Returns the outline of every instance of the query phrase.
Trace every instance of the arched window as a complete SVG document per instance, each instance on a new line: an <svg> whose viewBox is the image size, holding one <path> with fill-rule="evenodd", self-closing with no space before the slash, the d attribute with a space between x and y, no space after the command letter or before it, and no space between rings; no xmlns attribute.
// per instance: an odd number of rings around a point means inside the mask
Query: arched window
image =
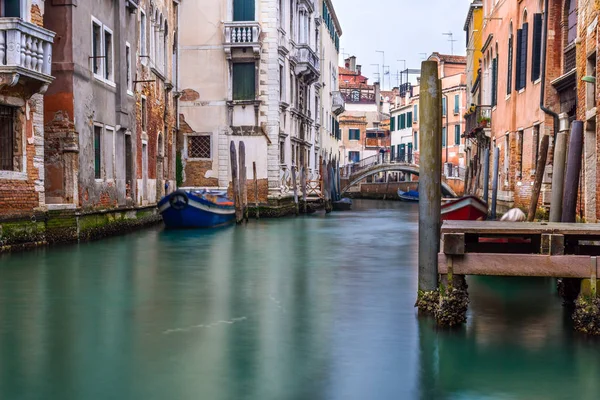
<svg viewBox="0 0 600 400"><path fill-rule="evenodd" d="M574 42L577 37L577 0L568 0L569 4L568 6L567 19L567 25L568 29L567 34L567 43L568 45Z"/></svg>
<svg viewBox="0 0 600 400"><path fill-rule="evenodd" d="M527 21L528 16L527 10L524 8L521 29L517 29L516 44L516 59L515 90L523 90L526 86L528 51L528 29L529 25Z"/></svg>
<svg viewBox="0 0 600 400"><path fill-rule="evenodd" d="M507 58L507 90L506 94L509 95L512 93L512 85L513 63L513 24L511 20L509 30L508 44L507 53L508 57Z"/></svg>
<svg viewBox="0 0 600 400"><path fill-rule="evenodd" d="M165 19L164 23L163 34L163 55L162 59L163 65L163 70L165 74L167 73L168 57L168 26L166 19Z"/></svg>

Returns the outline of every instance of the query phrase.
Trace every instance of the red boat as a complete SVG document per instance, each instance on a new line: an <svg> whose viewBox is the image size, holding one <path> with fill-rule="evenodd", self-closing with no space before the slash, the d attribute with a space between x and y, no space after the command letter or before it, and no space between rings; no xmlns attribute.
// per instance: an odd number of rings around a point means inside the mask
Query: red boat
<svg viewBox="0 0 600 400"><path fill-rule="evenodd" d="M456 199L448 199L441 207L441 221L450 220L464 220L475 221L479 219L486 219L488 212L487 204L477 197L469 195Z"/></svg>

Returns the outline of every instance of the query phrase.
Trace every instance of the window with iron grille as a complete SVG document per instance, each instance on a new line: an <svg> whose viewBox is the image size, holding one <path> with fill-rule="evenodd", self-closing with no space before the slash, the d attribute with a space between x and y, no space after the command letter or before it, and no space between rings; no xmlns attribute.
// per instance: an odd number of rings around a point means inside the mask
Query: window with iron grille
<svg viewBox="0 0 600 400"><path fill-rule="evenodd" d="M14 171L15 167L14 159L15 135L14 129L15 111L14 107L0 106L0 170L9 171Z"/></svg>
<svg viewBox="0 0 600 400"><path fill-rule="evenodd" d="M207 135L200 136L188 136L188 154L189 158L194 158L211 159L211 137Z"/></svg>

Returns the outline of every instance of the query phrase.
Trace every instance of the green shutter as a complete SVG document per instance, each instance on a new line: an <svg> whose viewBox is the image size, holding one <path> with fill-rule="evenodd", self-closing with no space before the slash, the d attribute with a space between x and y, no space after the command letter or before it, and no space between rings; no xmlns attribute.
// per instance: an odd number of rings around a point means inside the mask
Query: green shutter
<svg viewBox="0 0 600 400"><path fill-rule="evenodd" d="M399 129L405 129L406 127L406 114L401 114L400 119L400 125Z"/></svg>
<svg viewBox="0 0 600 400"><path fill-rule="evenodd" d="M408 112L407 115L407 127L411 127L412 126L412 122L413 118L411 117L413 117L412 112Z"/></svg>
<svg viewBox="0 0 600 400"><path fill-rule="evenodd" d="M99 130L94 127L94 153L95 163L94 165L95 179L101 179L101 134L100 130Z"/></svg>
<svg viewBox="0 0 600 400"><path fill-rule="evenodd" d="M460 97L459 95L455 95L454 102L454 114L458 114L459 112L459 107Z"/></svg>
<svg viewBox="0 0 600 400"><path fill-rule="evenodd" d="M447 115L446 110L446 99L444 96L442 99L442 115L445 116Z"/></svg>
<svg viewBox="0 0 600 400"><path fill-rule="evenodd" d="M446 136L447 136L446 132L446 128L444 126L442 129L442 147L446 147Z"/></svg>
<svg viewBox="0 0 600 400"><path fill-rule="evenodd" d="M455 125L455 145L460 145L460 125Z"/></svg>
<svg viewBox="0 0 600 400"><path fill-rule="evenodd" d="M418 121L418 105L414 105L414 110L413 114L414 118L414 121Z"/></svg>
<svg viewBox="0 0 600 400"><path fill-rule="evenodd" d="M255 100L255 63L233 63L233 100Z"/></svg>
<svg viewBox="0 0 600 400"><path fill-rule="evenodd" d="M234 0L234 21L255 21L255 0Z"/></svg>
<svg viewBox="0 0 600 400"><path fill-rule="evenodd" d="M392 132L396 130L395 121L395 117L392 117L390 120L390 131L392 131Z"/></svg>
<svg viewBox="0 0 600 400"><path fill-rule="evenodd" d="M413 139L414 145L414 150L417 151L418 149L418 136L417 132L414 132L414 141Z"/></svg>
<svg viewBox="0 0 600 400"><path fill-rule="evenodd" d="M498 63L498 59L494 58L492 61L492 102L491 106L496 106L497 104L498 80L497 67Z"/></svg>
<svg viewBox="0 0 600 400"><path fill-rule="evenodd" d="M508 71L507 78L507 95L510 95L512 92L512 87L513 55L513 36L511 35L508 42L508 48L507 73Z"/></svg>

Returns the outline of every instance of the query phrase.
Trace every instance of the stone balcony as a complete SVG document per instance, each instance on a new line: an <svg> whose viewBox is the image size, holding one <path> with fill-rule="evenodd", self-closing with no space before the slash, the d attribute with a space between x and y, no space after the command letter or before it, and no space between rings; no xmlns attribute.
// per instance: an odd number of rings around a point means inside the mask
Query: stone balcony
<svg viewBox="0 0 600 400"><path fill-rule="evenodd" d="M260 39L261 27L259 23L250 21L251 22L224 22L224 48L228 58L231 58L233 48L246 48L251 47L256 58L260 57L261 40Z"/></svg>
<svg viewBox="0 0 600 400"><path fill-rule="evenodd" d="M295 65L295 72L297 76L302 77L309 83L315 83L320 77L320 63L318 55L315 52L308 44L303 44L296 47L293 58Z"/></svg>
<svg viewBox="0 0 600 400"><path fill-rule="evenodd" d="M345 101L340 91L336 91L332 92L332 113L337 116L341 115L345 110Z"/></svg>
<svg viewBox="0 0 600 400"><path fill-rule="evenodd" d="M44 93L53 79L51 75L52 51L52 45L55 33L31 23L26 22L19 18L0 18L0 88L4 89L17 86L22 87L18 91L28 98L37 93Z"/></svg>

